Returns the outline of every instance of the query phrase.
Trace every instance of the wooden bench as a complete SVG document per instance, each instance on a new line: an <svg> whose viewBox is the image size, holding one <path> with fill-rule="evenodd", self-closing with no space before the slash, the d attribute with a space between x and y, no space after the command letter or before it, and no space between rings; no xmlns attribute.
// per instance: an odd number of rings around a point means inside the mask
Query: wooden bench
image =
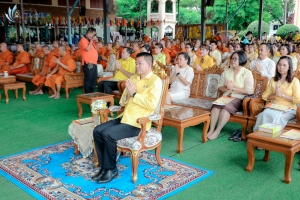
<svg viewBox="0 0 300 200"><path fill-rule="evenodd" d="M216 66L211 67L213 68L209 68L202 71L194 71L195 76L191 85L191 91L190 98L184 100L176 101L175 100L174 104L183 106L190 107L198 108L206 110L211 110L212 104L213 106L213 101L220 97L221 93L218 90L217 86L219 82L223 69ZM247 129L249 113L249 108L250 98L245 98L242 105L243 107L243 112L238 112L230 117L229 122L234 122L242 124L242 139L245 140L246 138ZM262 77L260 74L253 70L252 72L254 79L254 96L261 96L262 93L266 88L268 80L266 77Z"/></svg>

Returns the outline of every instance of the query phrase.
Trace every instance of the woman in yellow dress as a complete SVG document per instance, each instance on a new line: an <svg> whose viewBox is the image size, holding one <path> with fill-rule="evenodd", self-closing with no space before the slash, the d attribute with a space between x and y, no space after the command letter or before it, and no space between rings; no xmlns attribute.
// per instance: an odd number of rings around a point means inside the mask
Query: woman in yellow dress
<svg viewBox="0 0 300 200"><path fill-rule="evenodd" d="M214 67L214 62L213 58L208 55L209 51L209 46L205 44L202 44L200 47L200 51L202 56L201 57L197 57L193 67L196 69L201 71L201 70L212 67L213 65Z"/></svg>
<svg viewBox="0 0 300 200"><path fill-rule="evenodd" d="M297 58L296 58L292 56L291 55L291 50L289 45L287 44L283 44L282 46L281 44L280 51L281 56L290 56L290 57L292 60L293 66L292 64L293 70L293 71L297 70L298 61Z"/></svg>
<svg viewBox="0 0 300 200"><path fill-rule="evenodd" d="M300 89L299 80L293 76L293 66L292 59L288 56L282 56L279 60L276 69L275 77L271 79L269 83L265 92L263 93L262 98L266 101L276 104L292 108L292 110L286 112L278 110L268 108L258 115L257 118L256 123L253 129L255 131L257 131L260 125L267 123L272 123L280 125L284 128L289 120L296 118L296 112L297 106L300 102Z"/></svg>
<svg viewBox="0 0 300 200"><path fill-rule="evenodd" d="M190 58L190 62L189 66L194 68L195 62L197 57L194 51L193 52L193 47L194 47L191 43L187 43L185 46L186 52Z"/></svg>

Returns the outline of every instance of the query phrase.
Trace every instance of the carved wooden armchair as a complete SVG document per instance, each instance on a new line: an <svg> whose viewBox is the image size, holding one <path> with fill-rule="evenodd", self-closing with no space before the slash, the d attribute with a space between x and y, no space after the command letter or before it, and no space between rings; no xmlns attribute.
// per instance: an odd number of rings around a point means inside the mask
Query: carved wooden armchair
<svg viewBox="0 0 300 200"><path fill-rule="evenodd" d="M250 114L249 109L249 105L253 98L245 97L247 98L244 98L242 106L243 108L243 113L237 113L231 116L229 120L230 122L234 122L242 124L242 140L246 140L247 127L249 123L249 118ZM266 77L261 76L261 74L260 73L256 71L252 71L253 76L254 80L254 97L258 97L261 98L262 94L266 89L268 82L268 78Z"/></svg>
<svg viewBox="0 0 300 200"><path fill-rule="evenodd" d="M266 87L262 90L260 95L255 98L252 98L249 105L249 114L248 123L247 127L249 132L252 133L253 131L253 126L255 125L256 121L256 116L263 111L266 101L265 101L260 97L262 97L262 93L265 91ZM296 112L296 118L292 120L290 120L285 128L286 129L299 129L300 125L300 108L298 105ZM294 75L294 76L300 80L300 72L298 71L296 71Z"/></svg>
<svg viewBox="0 0 300 200"><path fill-rule="evenodd" d="M155 153L157 161L160 167L162 164L160 156L160 152L162 143L162 136L161 131L164 113L164 108L166 96L168 91L169 79L166 74L160 71L161 78L163 82L163 88L159 104L153 114L147 117L137 119L137 123L141 124L141 130L138 136L129 138L125 138L117 142L117 147L119 152L131 152L132 168L132 180L134 184L137 180L137 174L139 154L140 153L147 150L155 149ZM113 110L107 109L100 111L100 115L103 116L105 122L108 121L108 114ZM157 128L152 127L149 131L146 131L146 123L152 120L152 124ZM94 159L95 165L99 165L98 164L96 152L94 149Z"/></svg>
<svg viewBox="0 0 300 200"><path fill-rule="evenodd" d="M76 73L69 72L65 73L64 78L65 78L65 82L62 83L61 87L65 89L66 96L67 100L69 97L69 93L73 87L74 88L83 87L84 83L84 75L82 71L81 60L81 56L79 56L75 58L76 64L76 68L74 72Z"/></svg>
<svg viewBox="0 0 300 200"><path fill-rule="evenodd" d="M117 87L118 85L118 90L117 90L112 91L112 93L116 99L120 100L123 93L125 89L125 81L119 81Z"/></svg>
<svg viewBox="0 0 300 200"><path fill-rule="evenodd" d="M115 69L115 64L119 57L118 50L114 49L110 51L109 54L107 61L107 65L105 71L101 73L98 74L97 84L98 83L99 83L103 80L107 80L113 78L114 74L113 76L113 72Z"/></svg>

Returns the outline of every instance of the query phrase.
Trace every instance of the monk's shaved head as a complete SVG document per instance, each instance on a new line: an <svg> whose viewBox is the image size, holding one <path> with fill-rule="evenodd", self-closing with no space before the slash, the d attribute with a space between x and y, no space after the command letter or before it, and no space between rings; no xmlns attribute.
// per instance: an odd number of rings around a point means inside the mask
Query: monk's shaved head
<svg viewBox="0 0 300 200"><path fill-rule="evenodd" d="M4 43L0 43L0 51L3 52L7 50L7 44L3 42Z"/></svg>

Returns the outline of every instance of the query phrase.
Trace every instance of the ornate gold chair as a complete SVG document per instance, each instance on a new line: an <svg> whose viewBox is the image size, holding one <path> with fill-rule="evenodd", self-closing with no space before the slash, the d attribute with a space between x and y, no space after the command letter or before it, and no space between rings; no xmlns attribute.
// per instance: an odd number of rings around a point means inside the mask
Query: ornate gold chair
<svg viewBox="0 0 300 200"><path fill-rule="evenodd" d="M141 126L141 130L138 136L129 138L125 138L117 142L117 147L119 152L131 152L132 168L132 180L134 184L137 180L137 174L139 154L140 153L147 150L155 149L156 159L160 167L162 164L160 156L160 151L162 143L162 136L161 131L164 113L164 106L167 93L168 89L169 79L164 70L162 69L156 71L157 75L162 79L163 83L163 88L159 104L153 114L147 117L137 119L137 121ZM105 109L100 111L100 115L104 117L103 118L104 122L108 121L108 113L116 110ZM152 121L152 123L156 128L152 127L149 131L146 131L146 124L148 121ZM98 166L96 151L94 149L94 161L96 166Z"/></svg>

